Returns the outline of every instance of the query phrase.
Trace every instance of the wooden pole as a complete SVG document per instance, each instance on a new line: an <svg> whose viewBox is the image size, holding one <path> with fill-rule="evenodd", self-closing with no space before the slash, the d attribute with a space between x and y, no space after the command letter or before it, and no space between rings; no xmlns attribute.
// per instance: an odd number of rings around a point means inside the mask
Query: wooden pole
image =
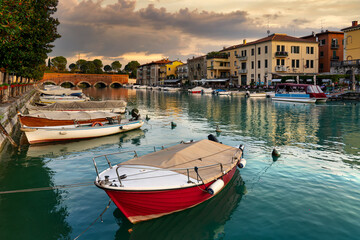
<svg viewBox="0 0 360 240"><path fill-rule="evenodd" d="M18 147L18 146L15 142L7 132L5 128L3 127L1 123L0 124L0 128L1 132L10 142L14 147Z"/></svg>

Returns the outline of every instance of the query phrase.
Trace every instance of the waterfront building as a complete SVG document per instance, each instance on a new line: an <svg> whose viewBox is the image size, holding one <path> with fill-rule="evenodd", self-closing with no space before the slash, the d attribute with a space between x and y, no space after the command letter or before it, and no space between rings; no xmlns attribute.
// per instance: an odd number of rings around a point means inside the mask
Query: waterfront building
<svg viewBox="0 0 360 240"><path fill-rule="evenodd" d="M168 64L172 62L167 59L162 59L162 60L150 62L139 66L137 70L137 83L141 85L155 85L159 83L160 79L160 68L166 64Z"/></svg>
<svg viewBox="0 0 360 240"><path fill-rule="evenodd" d="M163 85L167 79L171 79L174 80L176 79L176 75L177 67L184 64L180 61L175 60L177 61L172 61L161 66L160 65L159 77L160 75L159 82L160 80L159 84Z"/></svg>
<svg viewBox="0 0 360 240"><path fill-rule="evenodd" d="M178 65L177 68L176 73L177 77L182 84L186 83L188 80L188 64L181 64L183 65Z"/></svg>
<svg viewBox="0 0 360 240"><path fill-rule="evenodd" d="M226 48L220 51L228 54L226 61L230 63L230 68L226 65L226 70L229 69L228 77L233 77L237 75L237 82L233 84L244 85L248 85L252 84L257 85L267 84L273 78L281 76L285 76L314 75L318 73L318 44L316 41L294 37L283 34L276 33L267 37L247 43L246 40L241 44Z"/></svg>
<svg viewBox="0 0 360 240"><path fill-rule="evenodd" d="M187 60L188 68L188 78L191 84L193 84L195 80L196 81L207 78L207 67L206 56L204 55L205 56L194 57L190 59Z"/></svg>
<svg viewBox="0 0 360 240"><path fill-rule="evenodd" d="M358 24L358 21L353 21L351 27L348 27L340 30L344 32L344 60L351 60L360 59L360 24Z"/></svg>
<svg viewBox="0 0 360 240"><path fill-rule="evenodd" d="M330 31L326 30L319 33L314 33L308 36L301 37L304 39L308 39L317 41L319 45L319 66L318 73L329 73L331 65L336 64L336 62L340 62L343 61L343 51L344 47L343 43L344 39L344 33L337 31Z"/></svg>

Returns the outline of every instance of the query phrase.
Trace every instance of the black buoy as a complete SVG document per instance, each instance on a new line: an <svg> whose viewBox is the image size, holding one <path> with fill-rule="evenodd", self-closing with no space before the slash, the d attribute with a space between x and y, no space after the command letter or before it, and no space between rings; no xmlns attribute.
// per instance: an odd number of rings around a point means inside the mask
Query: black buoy
<svg viewBox="0 0 360 240"><path fill-rule="evenodd" d="M282 155L274 148L272 152L272 156L274 162L275 161Z"/></svg>
<svg viewBox="0 0 360 240"><path fill-rule="evenodd" d="M208 140L216 142L220 142L218 140L214 135L210 134L209 136L208 134Z"/></svg>

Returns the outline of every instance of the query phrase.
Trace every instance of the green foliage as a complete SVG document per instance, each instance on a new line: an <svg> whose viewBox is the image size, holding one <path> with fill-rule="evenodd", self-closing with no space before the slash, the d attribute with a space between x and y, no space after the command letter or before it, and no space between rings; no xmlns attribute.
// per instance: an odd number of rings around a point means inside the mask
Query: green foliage
<svg viewBox="0 0 360 240"><path fill-rule="evenodd" d="M66 70L67 60L66 58L62 56L57 56L59 57L56 57L52 59L51 60L51 65L58 71L64 71Z"/></svg>
<svg viewBox="0 0 360 240"><path fill-rule="evenodd" d="M112 63L111 64L112 69L116 71L117 73L119 71L122 65L119 61L115 61Z"/></svg>
<svg viewBox="0 0 360 240"><path fill-rule="evenodd" d="M128 73L129 73L129 77L132 78L136 78L137 70L137 69L140 65L141 64L137 61L131 61L125 66L124 70Z"/></svg>
<svg viewBox="0 0 360 240"><path fill-rule="evenodd" d="M57 8L58 0L2 0L0 6L0 68L2 68L7 72L12 72L22 76L37 79L41 78L45 69L45 62L47 55L54 46L50 44L61 36L57 33L57 28L59 21L51 16L56 12Z"/></svg>
<svg viewBox="0 0 360 240"><path fill-rule="evenodd" d="M98 59L94 59L96 60L93 60L93 64L95 65L95 72L93 72L99 74L103 73L102 69L103 65L102 61Z"/></svg>
<svg viewBox="0 0 360 240"><path fill-rule="evenodd" d="M109 65L105 65L104 67L104 71L107 72L111 72L112 71L112 67Z"/></svg>
<svg viewBox="0 0 360 240"><path fill-rule="evenodd" d="M73 72L76 70L76 64L72 63L69 65L69 68L72 73Z"/></svg>
<svg viewBox="0 0 360 240"><path fill-rule="evenodd" d="M218 58L228 58L228 57L227 53L222 52L218 52L212 51L214 52L209 52L206 56L207 59Z"/></svg>

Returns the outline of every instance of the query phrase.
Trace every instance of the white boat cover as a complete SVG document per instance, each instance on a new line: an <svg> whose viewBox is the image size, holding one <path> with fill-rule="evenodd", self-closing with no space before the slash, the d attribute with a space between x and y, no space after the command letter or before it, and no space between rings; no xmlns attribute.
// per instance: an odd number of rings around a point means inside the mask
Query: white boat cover
<svg viewBox="0 0 360 240"><path fill-rule="evenodd" d="M112 113L106 112L88 112L84 111L78 112L62 112L54 111L52 112L49 111L45 112L39 112L31 114L23 115L26 116L41 118L44 118L54 120L79 120L77 121L96 119L109 117L112 118L119 116L120 115Z"/></svg>
<svg viewBox="0 0 360 240"><path fill-rule="evenodd" d="M65 88L58 86L53 86L51 87L45 87L45 90L37 89L39 92L44 94L51 95L64 95L77 94L82 93L82 90L74 90L66 88Z"/></svg>
<svg viewBox="0 0 360 240"><path fill-rule="evenodd" d="M228 172L237 164L237 160L241 157L241 149L236 148L212 141L208 140L202 140L197 142L183 143L155 152L120 163L119 166L124 165L135 165L150 166L159 168L172 170L182 174L187 175L187 170L183 168L189 169L189 176L194 179L199 179L193 167L198 167L198 172L204 183L207 183L212 181L223 175L223 172ZM222 172L220 164L222 164ZM208 165L215 165L216 166L210 166Z"/></svg>
<svg viewBox="0 0 360 240"><path fill-rule="evenodd" d="M43 111L58 111L85 110L89 111L98 110L111 110L117 108L123 108L127 106L127 102L126 102L122 100L111 100L109 101L98 101L76 102L63 103L59 102L55 103L45 106L35 106L29 105L26 107L30 110Z"/></svg>

